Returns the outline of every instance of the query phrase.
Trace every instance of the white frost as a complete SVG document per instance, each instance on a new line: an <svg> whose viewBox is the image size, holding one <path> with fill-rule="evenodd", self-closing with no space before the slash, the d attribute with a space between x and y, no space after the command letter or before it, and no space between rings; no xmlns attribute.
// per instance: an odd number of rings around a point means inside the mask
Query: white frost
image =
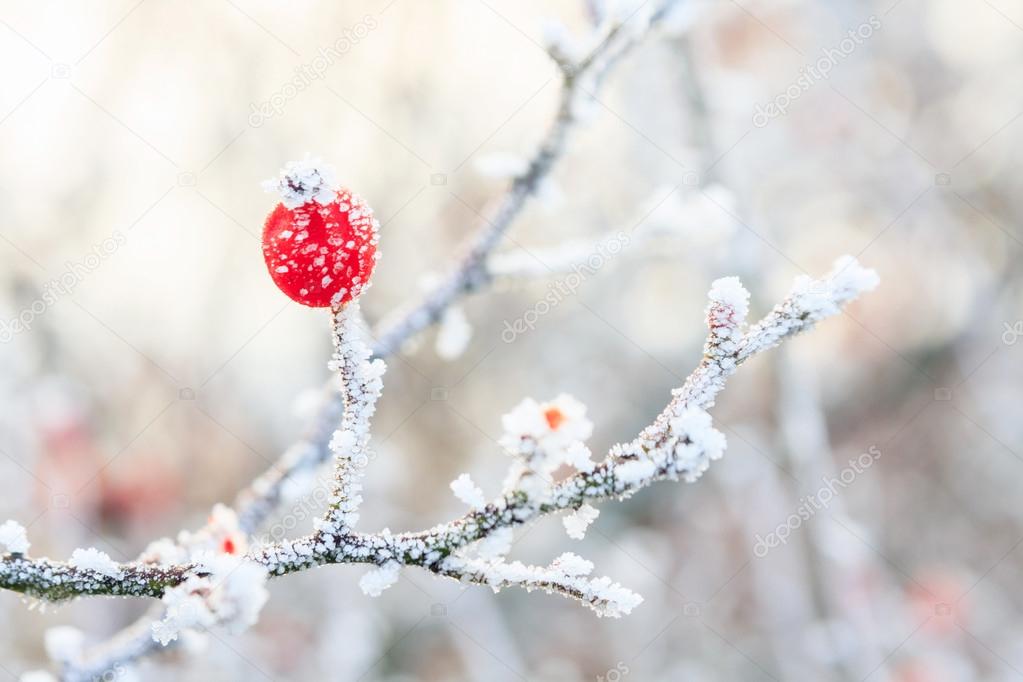
<svg viewBox="0 0 1023 682"><path fill-rule="evenodd" d="M483 509L486 504L486 500L482 491L472 480L469 474L464 473L450 483L450 488L458 499L474 509Z"/></svg>
<svg viewBox="0 0 1023 682"><path fill-rule="evenodd" d="M835 261L832 269L827 278L833 293L842 301L854 297L860 293L873 290L879 285L880 279L876 271L862 267L854 256L844 255Z"/></svg>
<svg viewBox="0 0 1023 682"><path fill-rule="evenodd" d="M592 471L594 467L591 451L582 442L577 442L572 444L565 450L565 463L582 472L588 473Z"/></svg>
<svg viewBox="0 0 1023 682"><path fill-rule="evenodd" d="M118 579L121 577L121 572L116 563L105 553L94 548L77 549L73 552L69 562L72 567L82 570L90 570L108 577Z"/></svg>
<svg viewBox="0 0 1023 682"><path fill-rule="evenodd" d="M563 523L567 533L571 538L579 540L584 539L586 530L599 515L599 510L588 504L583 504L573 513L563 518Z"/></svg>
<svg viewBox="0 0 1023 682"><path fill-rule="evenodd" d="M25 528L13 520L9 520L0 525L0 547L1 553L26 554L30 546Z"/></svg>
<svg viewBox="0 0 1023 682"><path fill-rule="evenodd" d="M269 596L265 586L268 575L265 567L252 561L225 554L207 554L199 563L202 571L209 574L203 577L192 575L179 585L166 591L162 600L166 608L164 618L151 626L153 639L165 646L187 631L221 625L237 635L256 622L259 613Z"/></svg>
<svg viewBox="0 0 1023 682"><path fill-rule="evenodd" d="M740 322L745 319L748 313L750 293L743 287L738 277L732 276L718 279L714 281L708 295L711 301L733 309L735 317Z"/></svg>
<svg viewBox="0 0 1023 682"><path fill-rule="evenodd" d="M550 592L561 592L575 596L600 616L618 617L627 614L643 601L642 597L607 577L587 578L594 564L571 553L561 554L549 567L528 565L519 561L507 562L500 560L476 559L466 559L456 556L447 557L443 565L445 569L459 573L473 575L476 580L490 586L495 592L506 586L519 586L528 590L539 589Z"/></svg>
<svg viewBox="0 0 1023 682"><path fill-rule="evenodd" d="M301 161L290 161L279 173L278 178L265 181L262 187L269 192L278 192L285 207L295 209L311 201L324 205L331 203L337 195L336 173L332 167L324 163L320 159L307 157Z"/></svg>
<svg viewBox="0 0 1023 682"><path fill-rule="evenodd" d="M505 556L510 552L514 538L514 532L512 528L506 526L494 530L478 544L477 549L478 555L483 558L497 558Z"/></svg>
<svg viewBox="0 0 1023 682"><path fill-rule="evenodd" d="M873 290L879 283L879 277L875 271L862 267L854 257L846 254L835 261L831 271L821 280L815 280L807 276L802 276L797 279L790 294L795 307L815 317L821 317L836 314L842 304L854 298L863 292Z"/></svg>
<svg viewBox="0 0 1023 682"><path fill-rule="evenodd" d="M616 480L625 485L630 486L637 485L654 474L656 467L654 463L648 459L641 460L632 460L624 462L615 467L614 471Z"/></svg>
<svg viewBox="0 0 1023 682"><path fill-rule="evenodd" d="M552 568L559 570L567 576L584 576L589 575L593 570L595 564L571 552L567 552L559 556L552 564Z"/></svg>
<svg viewBox="0 0 1023 682"><path fill-rule="evenodd" d="M398 562L391 561L370 571L363 575L359 582L359 586L366 595L373 597L377 597L385 590L395 584L398 580L401 566Z"/></svg>

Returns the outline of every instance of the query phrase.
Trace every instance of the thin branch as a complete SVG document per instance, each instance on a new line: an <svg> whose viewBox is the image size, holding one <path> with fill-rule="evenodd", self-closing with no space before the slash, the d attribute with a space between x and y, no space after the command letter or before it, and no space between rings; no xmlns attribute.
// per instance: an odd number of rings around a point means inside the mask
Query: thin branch
<svg viewBox="0 0 1023 682"><path fill-rule="evenodd" d="M626 498L657 481L698 478L723 451L725 438L710 426L710 418L703 408L711 406L730 375L746 360L838 312L843 305L877 284L877 276L847 257L823 280L798 279L790 294L763 319L743 334L748 295L735 277L717 281L712 289L708 315L709 332L703 359L656 420L631 442L614 446L602 462L575 473L542 496L520 488L510 490L496 500L453 521L417 533L357 533L344 526L324 527L305 537L254 549L244 559L262 565L270 576L281 576L325 564L360 563L421 567L444 577L460 577L498 587L509 584L537 587L551 581L491 575L457 555L500 529L517 527L539 517L577 508L587 503ZM0 565L0 587L52 600L95 594L162 597L194 579L216 574L217 570L198 563L158 566L137 562L113 565L101 572L47 560L9 554ZM570 582L564 582L558 592L575 596ZM599 601L585 595L584 601L600 609ZM602 612L617 615L614 608Z"/></svg>

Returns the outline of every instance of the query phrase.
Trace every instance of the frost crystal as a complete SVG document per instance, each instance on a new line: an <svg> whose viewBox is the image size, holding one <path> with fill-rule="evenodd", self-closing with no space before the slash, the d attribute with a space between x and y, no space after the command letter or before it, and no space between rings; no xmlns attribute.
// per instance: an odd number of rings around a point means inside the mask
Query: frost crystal
<svg viewBox="0 0 1023 682"><path fill-rule="evenodd" d="M475 509L483 509L486 504L486 500L482 491L472 480L469 474L463 473L456 479L450 483L450 488L458 499L464 503Z"/></svg>
<svg viewBox="0 0 1023 682"><path fill-rule="evenodd" d="M501 560L465 559L455 556L450 557L443 562L443 569L451 574L470 577L473 581L489 585L495 592L506 586L520 586L527 590L540 589L548 592L564 594L578 599L601 616L618 617L629 613L643 601L642 597L606 577L594 578L587 577L593 568L593 564L569 552L560 556L548 567L527 565L517 561L507 563Z"/></svg>
<svg viewBox="0 0 1023 682"><path fill-rule="evenodd" d="M167 591L162 600L166 609L164 617L152 625L152 638L164 646L177 639L182 632L190 628L209 627L215 623L215 617L204 601L203 592L208 591L210 587L210 581L193 576L180 585Z"/></svg>
<svg viewBox="0 0 1023 682"><path fill-rule="evenodd" d="M617 481L624 486L633 486L652 476L656 469L655 463L648 459L627 461L615 467L615 476Z"/></svg>
<svg viewBox="0 0 1023 682"><path fill-rule="evenodd" d="M789 295L747 333L737 357L739 361L777 345L785 337L810 329L819 321L838 312L843 305L854 299L862 292L871 290L879 284L879 278L875 271L864 268L851 256L843 256L835 261L831 272L820 281L803 276L797 278Z"/></svg>
<svg viewBox="0 0 1023 682"><path fill-rule="evenodd" d="M833 269L827 278L836 297L844 301L856 296L860 293L873 290L879 285L880 279L876 271L862 267L852 255L846 255L837 259L833 265Z"/></svg>
<svg viewBox="0 0 1023 682"><path fill-rule="evenodd" d="M359 586L366 595L373 597L379 596L385 590L395 584L398 580L401 566L398 562L391 561L370 571L363 575L359 582Z"/></svg>
<svg viewBox="0 0 1023 682"><path fill-rule="evenodd" d="M166 591L163 598L166 610L163 620L153 623L152 632L153 639L165 646L187 630L207 628L217 625L225 626L231 633L238 634L256 622L258 614L269 596L265 586L268 575L265 567L252 561L226 555L209 555L199 564L204 576L192 575L179 585Z"/></svg>
<svg viewBox="0 0 1023 682"><path fill-rule="evenodd" d="M845 255L836 260L830 273L823 280L814 280L807 276L802 276L797 279L790 294L794 307L815 318L820 318L836 314L839 310L840 305L862 292L874 289L880 281L876 272L862 267L853 256Z"/></svg>
<svg viewBox="0 0 1023 682"><path fill-rule="evenodd" d="M514 531L509 527L503 527L495 530L483 540L478 543L477 550L478 555L483 558L498 558L506 555L510 552L514 538Z"/></svg>
<svg viewBox="0 0 1023 682"><path fill-rule="evenodd" d="M289 161L280 172L278 178L265 181L262 187L269 192L278 192L285 207L295 209L311 201L326 205L335 199L337 186L335 169L316 158L306 157L303 161Z"/></svg>
<svg viewBox="0 0 1023 682"><path fill-rule="evenodd" d="M585 576L590 574L594 567L593 563L578 556L573 553L569 552L561 555L552 563L552 567L563 572L566 576Z"/></svg>
<svg viewBox="0 0 1023 682"><path fill-rule="evenodd" d="M121 572L116 563L105 553L94 548L77 549L73 552L69 562L72 567L82 570L90 570L101 574L111 578L118 579L121 577Z"/></svg>
<svg viewBox="0 0 1023 682"><path fill-rule="evenodd" d="M587 473L592 471L594 467L591 451L582 442L577 442L570 445L565 452L565 463L582 472Z"/></svg>
<svg viewBox="0 0 1023 682"><path fill-rule="evenodd" d="M573 513L563 518L563 523L567 533L571 538L579 540L584 539L586 530L589 526L599 515L599 510L589 504L585 504Z"/></svg>
<svg viewBox="0 0 1023 682"><path fill-rule="evenodd" d="M738 277L733 276L718 279L714 281L708 295L711 301L733 309L737 319L744 320L747 314L750 294L743 286Z"/></svg>
<svg viewBox="0 0 1023 682"><path fill-rule="evenodd" d="M25 554L30 547L25 528L13 520L9 520L0 525L0 549L0 553Z"/></svg>

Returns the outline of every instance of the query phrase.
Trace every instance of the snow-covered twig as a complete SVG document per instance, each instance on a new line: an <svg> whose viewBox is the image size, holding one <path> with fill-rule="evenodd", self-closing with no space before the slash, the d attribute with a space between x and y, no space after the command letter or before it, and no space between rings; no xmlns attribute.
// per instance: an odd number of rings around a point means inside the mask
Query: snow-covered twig
<svg viewBox="0 0 1023 682"><path fill-rule="evenodd" d="M344 410L340 425L330 441L330 448L335 456L334 488L325 523L335 533L354 527L358 517L358 509L361 502L361 476L369 458L370 423L383 387L382 377L386 367L381 359L370 360L371 351L363 336L364 330L357 301L334 313L333 327L334 354L329 367L340 374Z"/></svg>
<svg viewBox="0 0 1023 682"><path fill-rule="evenodd" d="M735 277L714 282L706 315L709 330L703 359L659 416L632 441L614 446L604 460L594 465L582 459L576 473L548 487L513 485L490 503L448 523L415 533L358 533L347 524L324 524L310 536L255 548L238 560L245 566L256 564L268 575L279 576L331 563L366 563L378 566L364 583L366 592L377 593L395 581L401 566L418 566L439 575L501 588L507 586L542 589L579 599L602 615L620 616L639 603L638 597L608 578L589 579L589 563L565 555L546 567L531 567L502 559L506 547L495 556L481 553L479 543L537 518L610 499L625 499L658 480L695 480L724 452L725 438L713 427L707 411L731 374L746 360L838 312L841 306L877 284L877 275L846 257L822 280L799 279L790 294L754 327L744 328L749 296ZM223 621L241 626L255 618L248 600L261 601L258 575L212 583L225 570L215 558L161 566L143 562L116 564L96 551L68 564L11 553L0 562L0 586L51 600L96 594L161 597L173 607L183 599L194 608L199 598L201 618L169 624L173 627L208 626ZM544 449L570 451L580 442L573 437L560 439L558 429L573 423L573 416L559 411L541 410L545 425L529 426L530 435ZM528 422L520 417L506 423L515 429ZM338 316L344 334L350 317Z"/></svg>

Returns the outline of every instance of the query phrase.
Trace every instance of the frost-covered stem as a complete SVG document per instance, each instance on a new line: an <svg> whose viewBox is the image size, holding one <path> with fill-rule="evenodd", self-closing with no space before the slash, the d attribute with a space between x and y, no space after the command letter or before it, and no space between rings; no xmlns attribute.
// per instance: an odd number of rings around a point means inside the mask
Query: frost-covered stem
<svg viewBox="0 0 1023 682"><path fill-rule="evenodd" d="M520 490L511 490L489 504L448 523L415 533L356 533L345 525L326 525L310 536L254 549L245 557L266 567L270 575L282 575L329 563L363 563L420 566L441 575L450 575L458 565L444 562L453 553L485 538L498 529L519 526L538 517L577 508L586 503L626 498L657 481L680 478L695 480L724 447L723 437L710 426L709 415L700 408L711 403L739 362L811 327L818 321L837 312L840 305L877 284L876 275L850 260L839 260L829 277L818 281L800 277L789 296L746 334L741 333L748 295L732 277L717 281L712 289L708 315L709 333L703 360L658 418L630 443L614 446L603 461L556 484L545 499L537 501ZM157 567L143 563L111 564L103 573L45 559L30 559L20 554L8 554L0 564L0 586L51 600L97 594L159 597L197 571L192 563ZM354 379L349 388L362 404L373 404L364 379ZM338 316L341 328L353 323L354 314ZM340 353L353 361L368 354L353 351ZM341 368L350 360L340 359Z"/></svg>
<svg viewBox="0 0 1023 682"><path fill-rule="evenodd" d="M116 569L105 571L76 567L68 563L42 558L31 559L23 555L9 554L0 561L0 588L51 601L60 601L80 596L101 595L110 596L161 597L166 589L182 582L186 573L194 568L190 565L165 567L134 563L117 565Z"/></svg>
<svg viewBox="0 0 1023 682"><path fill-rule="evenodd" d="M828 278L816 281L800 277L788 298L744 334L748 294L736 278L719 279L711 289L707 317L709 332L703 360L658 418L631 442L613 447L602 463L583 462L578 472L546 491L510 489L492 502L447 523L418 533L357 533L351 530L358 490L351 487L358 474L351 467L352 455L363 452L383 368L368 361L369 349L358 339L357 308L336 314L337 350L333 362L342 374L347 410L343 442L335 448L339 456L339 495L326 519L312 535L253 549L244 558L259 576L282 576L327 563L370 563L382 567L363 587L376 594L396 579L401 566L418 566L439 576L499 588L512 586L541 590L577 599L603 616L620 616L642 599L608 578L587 578L593 564L571 554L564 554L548 566L531 566L498 558L477 558L464 554L479 542L543 516L610 499L622 500L661 480L695 481L724 450L724 437L712 427L704 406L711 405L727 378L742 362L838 311L841 305L877 283L877 276L850 260L840 260ZM215 568L190 562L159 566L138 561L119 565L94 550L84 551L77 564L28 558L24 529L6 527L3 539L16 548L0 562L0 586L53 600L96 594L159 597L179 605L197 590L214 591ZM250 623L266 595L260 584L242 583L254 587L255 610L242 608L251 601L228 602L235 622ZM163 633L175 636L182 625L180 611L162 620ZM131 656L115 645L102 665ZM144 652L137 637L127 636L125 645ZM64 670L70 680L78 669Z"/></svg>
<svg viewBox="0 0 1023 682"><path fill-rule="evenodd" d="M623 610L616 599L624 599L629 610L643 599L605 578L592 580L586 576L592 568L591 562L579 572L558 570L557 565L550 567L530 566L519 563L507 564L497 561L455 559L447 561L440 568L433 570L437 575L454 579L460 582L486 586L496 591L506 587L519 587L529 592L537 590L579 601L600 615L620 615ZM608 587L613 588L612 597L605 594Z"/></svg>
<svg viewBox="0 0 1023 682"><path fill-rule="evenodd" d="M341 530L353 527L358 520L358 509L361 503L361 478L369 458L370 423L383 387L382 376L386 367L381 359L370 360L371 351L363 336L365 332L358 303L354 302L341 309L333 312L332 323L334 351L329 367L339 375L344 408L340 425L332 436L329 446L335 457L334 486L325 521L333 528Z"/></svg>
<svg viewBox="0 0 1023 682"><path fill-rule="evenodd" d="M723 438L711 428L702 406L710 405L738 364L737 358L747 359L788 337L811 328L812 324L838 310L806 291L832 291L836 300L849 300L853 292L870 288L876 282L873 274L841 261L829 277L819 282L798 282L789 298L748 333L740 333L746 312L746 295L736 280L719 280L712 291L708 314L709 334L702 363L655 422L630 443L615 446L602 462L555 485L546 499L538 502L521 490L512 489L493 502L454 521L419 533L370 535L358 534L319 534L284 545L266 549L257 559L278 576L323 563L361 562L418 566L443 576L499 587L511 585L542 589L579 599L599 612L615 614L605 592L620 592L619 586L587 581L576 575L556 575L545 569L463 559L455 554L500 529L518 526L543 516L610 499L624 499L659 480L683 478L693 481L723 449ZM763 334L770 332L771 343L763 343Z"/></svg>

